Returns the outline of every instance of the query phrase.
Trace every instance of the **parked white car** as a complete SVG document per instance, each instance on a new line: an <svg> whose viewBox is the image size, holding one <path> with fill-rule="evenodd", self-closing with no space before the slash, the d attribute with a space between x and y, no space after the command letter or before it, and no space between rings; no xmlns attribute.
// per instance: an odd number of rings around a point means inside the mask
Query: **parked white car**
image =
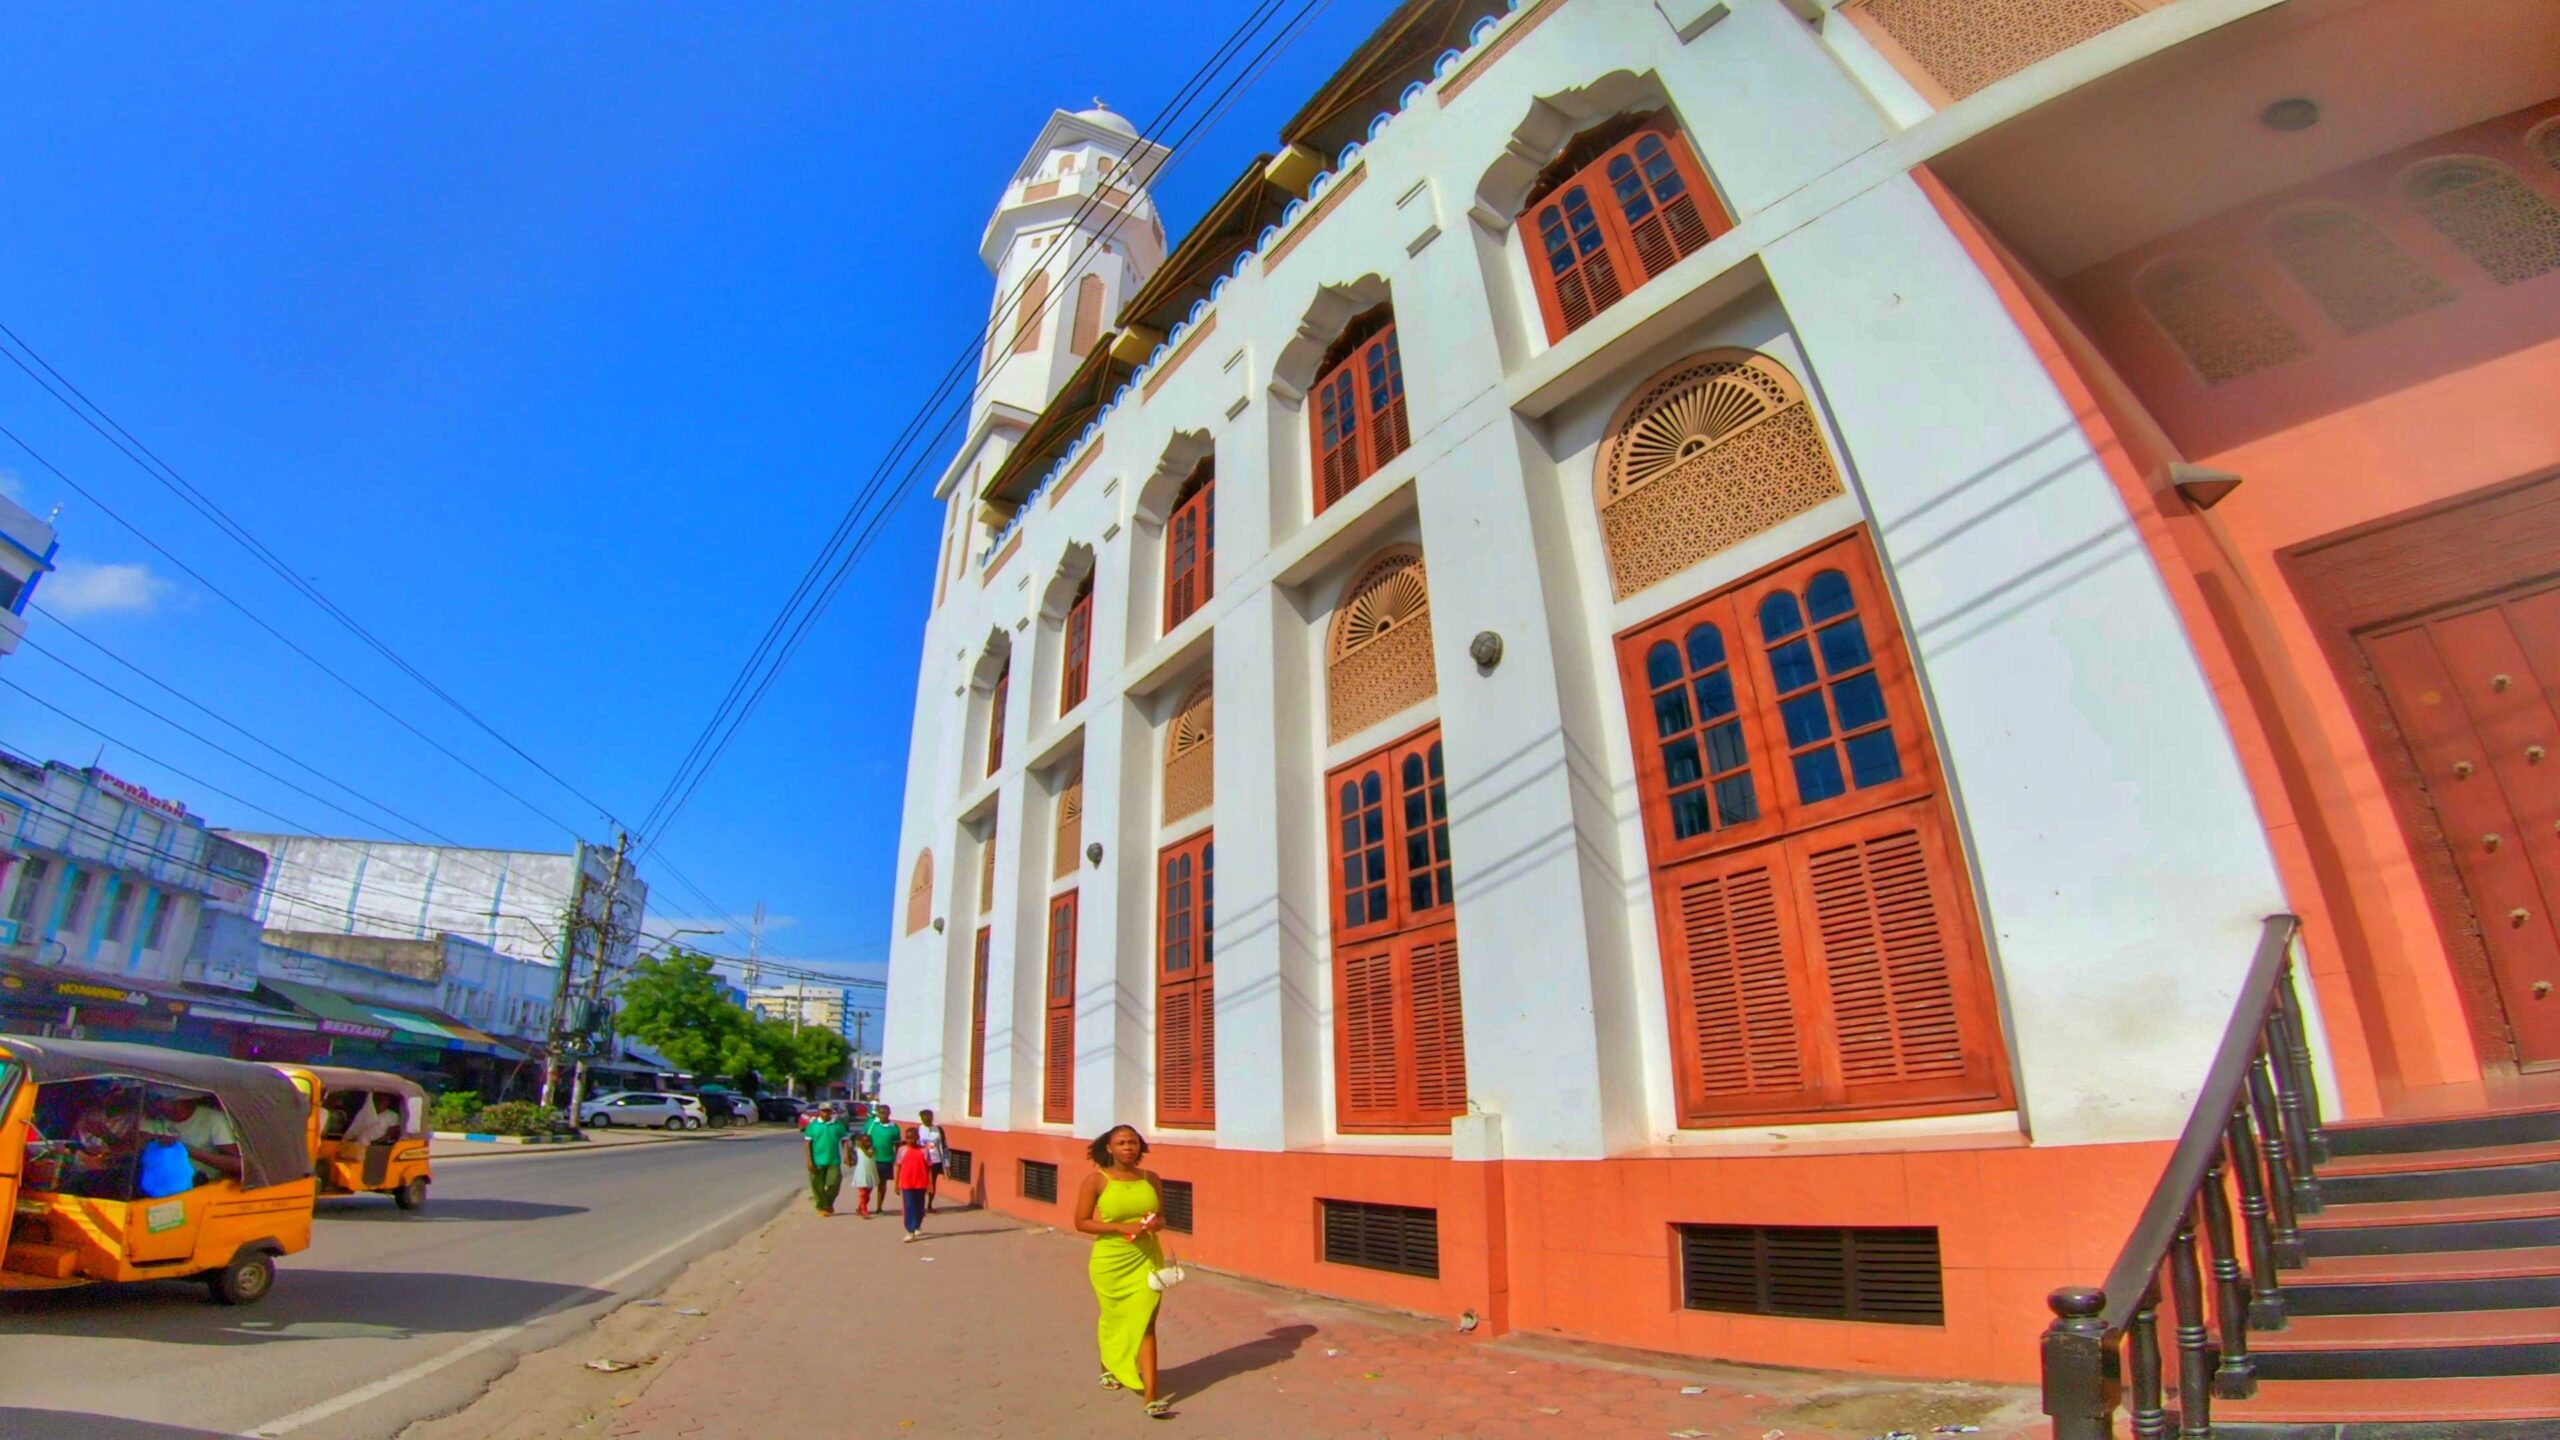
<svg viewBox="0 0 2560 1440"><path fill-rule="evenodd" d="M616 1125L647 1126L654 1125L670 1130L703 1128L708 1118L700 1099L687 1095L624 1091L591 1097L582 1108L580 1124L590 1127L607 1127Z"/></svg>

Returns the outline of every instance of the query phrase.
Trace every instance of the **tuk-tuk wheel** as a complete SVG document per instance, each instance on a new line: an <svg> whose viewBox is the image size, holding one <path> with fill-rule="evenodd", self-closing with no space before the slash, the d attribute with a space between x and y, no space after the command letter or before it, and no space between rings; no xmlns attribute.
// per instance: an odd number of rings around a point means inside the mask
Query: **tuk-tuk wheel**
<svg viewBox="0 0 2560 1440"><path fill-rule="evenodd" d="M236 1255L229 1264L208 1276L208 1285L214 1302L228 1306L242 1306L256 1303L264 1298L272 1288L275 1272L273 1260L263 1252L250 1251Z"/></svg>
<svg viewBox="0 0 2560 1440"><path fill-rule="evenodd" d="M401 1210L412 1211L420 1209L426 1203L428 1183L424 1177L418 1177L404 1183L392 1192L396 1204Z"/></svg>

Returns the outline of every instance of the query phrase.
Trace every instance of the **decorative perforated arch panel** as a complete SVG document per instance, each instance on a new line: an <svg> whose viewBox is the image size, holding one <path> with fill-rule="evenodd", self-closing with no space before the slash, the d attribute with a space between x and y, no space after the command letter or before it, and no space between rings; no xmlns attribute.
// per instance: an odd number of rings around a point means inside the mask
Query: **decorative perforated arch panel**
<svg viewBox="0 0 2560 1440"><path fill-rule="evenodd" d="M2455 291L2362 213L2340 206L2318 205L2288 211L2268 223L2263 232L2277 262L2343 332L2355 336L2455 299Z"/></svg>
<svg viewBox="0 0 2560 1440"><path fill-rule="evenodd" d="M2485 160L2453 159L2424 166L2403 182L2402 195L2437 231L2466 254L2500 285L2515 284L2560 269L2560 210L2505 167Z"/></svg>
<svg viewBox="0 0 2560 1440"><path fill-rule="evenodd" d="M2125 0L1853 0L1849 11L1881 31L1951 99L1959 100L2026 67L2138 16L2139 8Z"/></svg>
<svg viewBox="0 0 2560 1440"><path fill-rule="evenodd" d="M1399 544L1375 555L1347 588L1334 616L1327 653L1328 739L1336 743L1436 695L1428 591L1422 552L1417 546Z"/></svg>
<svg viewBox="0 0 2560 1440"><path fill-rule="evenodd" d="M1639 388L1607 435L1595 472L1595 489L1616 597L1622 599L1844 492L1840 476L1797 382L1776 362L1750 351L1718 350L1683 359Z"/></svg>
<svg viewBox="0 0 2560 1440"><path fill-rule="evenodd" d="M2137 298L2206 385L2218 385L2300 357L2310 352L2302 337L2247 280L2219 262L2199 256L2181 256L2161 261L2145 269L2133 282Z"/></svg>
<svg viewBox="0 0 2560 1440"><path fill-rule="evenodd" d="M1214 701L1211 677L1203 676L1185 693L1171 722L1164 762L1163 820L1168 823L1201 813L1214 804Z"/></svg>

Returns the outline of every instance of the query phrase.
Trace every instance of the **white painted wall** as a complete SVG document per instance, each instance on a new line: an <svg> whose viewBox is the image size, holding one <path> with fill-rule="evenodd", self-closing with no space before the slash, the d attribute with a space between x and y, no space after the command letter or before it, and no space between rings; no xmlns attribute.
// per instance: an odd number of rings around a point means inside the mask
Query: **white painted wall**
<svg viewBox="0 0 2560 1440"><path fill-rule="evenodd" d="M892 1102L962 1116L976 827L991 803L1001 814L984 1124L1036 1126L1041 924L1050 887L1038 770L1082 749L1087 833L1125 852L1085 870L1076 1129L1153 1120L1149 916L1167 698L1207 666L1217 678L1219 1146L1260 1150L1381 1145L1535 1159L1765 1142L1770 1132L1677 1129L1661 973L1613 634L1849 525L1873 524L1900 600L1969 849L2023 1114L1829 1128L1885 1137L2027 1126L2039 1144L2164 1136L2177 1129L2277 881L2212 696L2111 485L1990 290L1904 173L1926 154L2047 96L2021 83L1933 114L1782 0L1732 0L1728 17L1680 43L1655 5L1567 4L1445 107L1428 94L1361 151L1357 187L1273 271L1251 262L1216 302L1217 331L1145 400L1134 385L1101 427L1103 456L1065 497L1027 513L1019 552L991 576L972 558L927 626L897 884L930 844L947 934L894 935L886 1083ZM1450 787L1472 1096L1482 1113L1457 1140L1334 1134L1322 768L1401 729L1328 748L1319 668L1324 626L1349 568L1398 535L1425 545ZM1847 495L1621 604L1610 599L1590 489L1592 456L1608 416L1641 378L1678 356L1725 343L1762 349L1802 378L1844 469ZM1544 340L1510 212L1528 172L1517 149L1558 114L1648 89L1674 106L1740 226L1566 340ZM1347 296L1385 290L1394 302L1415 445L1333 509L1309 516L1304 386ZM1156 635L1162 478L1205 436L1219 471L1217 597L1172 635ZM1042 609L1062 566L1089 550L1098 564L1093 698L1066 718L1023 667L1050 639ZM1017 668L1005 772L976 776L990 636L1012 645ZM1481 673L1465 652L1480 629L1503 636L1502 665ZM2151 53L2119 33L2105 48L2113 65ZM2155 51L2195 27L2150 25Z"/></svg>

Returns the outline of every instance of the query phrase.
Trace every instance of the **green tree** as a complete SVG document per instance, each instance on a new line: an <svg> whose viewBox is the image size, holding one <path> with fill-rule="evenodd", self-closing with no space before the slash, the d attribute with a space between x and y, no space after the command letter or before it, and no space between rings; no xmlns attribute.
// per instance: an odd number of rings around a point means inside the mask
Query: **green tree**
<svg viewBox="0 0 2560 1440"><path fill-rule="evenodd" d="M727 1074L755 1066L754 1018L729 1000L724 984L713 974L713 957L675 948L666 953L642 958L616 988L622 1006L615 1028L664 1054L679 1070L698 1075Z"/></svg>
<svg viewBox="0 0 2560 1440"><path fill-rule="evenodd" d="M843 1036L833 1030L817 1027L804 1027L790 1037L788 1074L806 1090L843 1079L851 1058L851 1048Z"/></svg>

